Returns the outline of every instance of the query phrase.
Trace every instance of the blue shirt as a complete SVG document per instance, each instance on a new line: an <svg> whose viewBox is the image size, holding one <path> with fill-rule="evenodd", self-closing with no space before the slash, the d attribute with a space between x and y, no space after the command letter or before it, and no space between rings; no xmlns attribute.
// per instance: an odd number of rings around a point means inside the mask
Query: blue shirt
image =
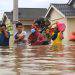
<svg viewBox="0 0 75 75"><path fill-rule="evenodd" d="M10 32L8 32L8 36L9 36L8 38L6 38L4 33L2 33L4 32L0 33L0 46L9 46L9 41L10 35Z"/></svg>

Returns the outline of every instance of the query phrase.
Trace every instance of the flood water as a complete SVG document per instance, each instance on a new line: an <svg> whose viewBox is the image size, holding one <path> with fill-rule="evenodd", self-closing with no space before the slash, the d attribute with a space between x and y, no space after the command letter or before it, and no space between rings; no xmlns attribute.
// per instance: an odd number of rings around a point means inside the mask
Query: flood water
<svg viewBox="0 0 75 75"><path fill-rule="evenodd" d="M60 49L59 51L55 51L51 49L49 45L47 46L24 46L26 47L20 46L9 48L0 48L0 75L75 75L75 45L70 45L64 46L63 50Z"/></svg>

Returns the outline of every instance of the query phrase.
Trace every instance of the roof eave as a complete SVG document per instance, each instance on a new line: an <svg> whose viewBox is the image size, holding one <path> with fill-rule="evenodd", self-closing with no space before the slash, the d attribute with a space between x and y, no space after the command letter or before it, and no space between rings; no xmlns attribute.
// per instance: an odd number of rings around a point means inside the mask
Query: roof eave
<svg viewBox="0 0 75 75"><path fill-rule="evenodd" d="M46 14L45 16L46 18L51 9L52 8L51 5L50 5Z"/></svg>
<svg viewBox="0 0 75 75"><path fill-rule="evenodd" d="M66 4L69 4L69 6L72 2L72 0L68 0L70 1Z"/></svg>
<svg viewBox="0 0 75 75"><path fill-rule="evenodd" d="M52 6L62 17L66 17L64 14L55 7L52 5Z"/></svg>
<svg viewBox="0 0 75 75"><path fill-rule="evenodd" d="M45 17L47 17L48 13L50 12L51 8L55 8L53 9L56 10L61 16L65 18L66 16L60 11L55 7L52 5L50 5L50 6L47 13L46 13Z"/></svg>

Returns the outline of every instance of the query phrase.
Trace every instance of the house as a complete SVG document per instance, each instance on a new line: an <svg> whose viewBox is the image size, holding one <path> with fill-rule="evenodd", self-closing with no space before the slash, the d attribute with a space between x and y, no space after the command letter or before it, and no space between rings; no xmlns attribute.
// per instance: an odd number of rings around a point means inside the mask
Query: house
<svg viewBox="0 0 75 75"><path fill-rule="evenodd" d="M65 23L66 27L66 29L64 33L64 38L65 36L64 43L68 43L69 41L69 37L68 36L73 32L75 32L75 0L69 0L69 2L65 4L50 4L50 7L49 7L47 12L45 16L47 18L52 22L50 23L56 23L54 22L59 21Z"/></svg>
<svg viewBox="0 0 75 75"><path fill-rule="evenodd" d="M30 28L35 19L37 19L39 17L43 16L44 17L47 11L47 9L45 8L18 8L18 12L19 10L18 15L18 21L22 22L24 26L24 28L26 31L30 30ZM8 17L6 18L9 19L12 23L13 21L13 11L9 12L4 12L4 16Z"/></svg>

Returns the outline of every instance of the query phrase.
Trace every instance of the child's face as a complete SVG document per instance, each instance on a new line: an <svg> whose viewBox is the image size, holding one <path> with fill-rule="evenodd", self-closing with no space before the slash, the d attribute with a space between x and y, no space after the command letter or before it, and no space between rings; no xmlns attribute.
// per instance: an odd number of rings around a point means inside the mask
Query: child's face
<svg viewBox="0 0 75 75"><path fill-rule="evenodd" d="M19 25L21 26L16 27L16 28L18 32L22 32L23 28L23 26Z"/></svg>

